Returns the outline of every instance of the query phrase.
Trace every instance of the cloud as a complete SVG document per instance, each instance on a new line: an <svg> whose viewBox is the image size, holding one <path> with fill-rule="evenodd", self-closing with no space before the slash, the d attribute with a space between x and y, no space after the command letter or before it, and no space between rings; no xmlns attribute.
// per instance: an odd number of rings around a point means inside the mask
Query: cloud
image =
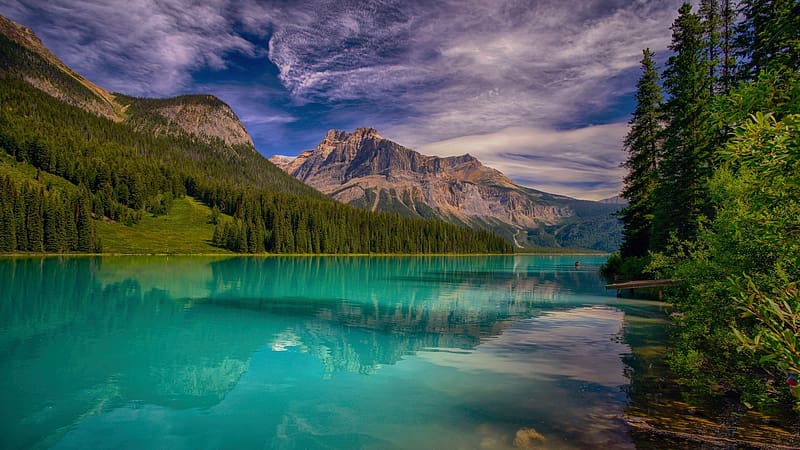
<svg viewBox="0 0 800 450"><path fill-rule="evenodd" d="M415 112L393 130L413 146L467 134L490 132L513 126L550 126L592 111L601 111L623 94L631 92L643 46L662 52L668 44L668 28L679 2L592 1L582 2L500 0L492 2L462 0L434 4L409 2L325 2L296 21L277 22L270 43L270 58L280 69L280 79L299 101L369 99L410 105Z"/></svg>
<svg viewBox="0 0 800 450"><path fill-rule="evenodd" d="M628 128L625 122L564 131L536 128L508 128L492 133L464 136L432 143L418 148L421 153L442 156L454 156L468 153L482 161L486 165L501 171L519 184L547 192L553 192L580 198L597 200L614 196L619 193L624 172L620 165L626 156L622 149L622 140Z"/></svg>
<svg viewBox="0 0 800 450"><path fill-rule="evenodd" d="M226 66L226 54L230 52L254 53L255 49L253 44L233 32L232 20L228 13L229 2L221 0L198 2L187 0L154 1L146 0L114 0L99 2L80 0L50 0L37 2L12 1L8 7L23 24L37 24L36 31L46 45L80 73L91 74L93 80L110 89L136 95L160 96L176 94L190 88L192 71L205 67L220 69Z"/></svg>

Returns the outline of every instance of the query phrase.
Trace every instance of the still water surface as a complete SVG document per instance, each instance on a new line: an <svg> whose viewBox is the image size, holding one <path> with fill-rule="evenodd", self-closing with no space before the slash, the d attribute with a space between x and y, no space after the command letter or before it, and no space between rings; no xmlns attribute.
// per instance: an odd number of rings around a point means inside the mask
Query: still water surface
<svg viewBox="0 0 800 450"><path fill-rule="evenodd" d="M254 258L170 257L28 258L0 259L0 448L160 448L183 449L220 448L487 448L635 448L621 418L627 403L628 368L622 361L631 351L624 334L625 315L612 293L606 292L597 271L604 258L579 256L581 267L574 267L575 256L508 256L504 257L288 257Z"/></svg>

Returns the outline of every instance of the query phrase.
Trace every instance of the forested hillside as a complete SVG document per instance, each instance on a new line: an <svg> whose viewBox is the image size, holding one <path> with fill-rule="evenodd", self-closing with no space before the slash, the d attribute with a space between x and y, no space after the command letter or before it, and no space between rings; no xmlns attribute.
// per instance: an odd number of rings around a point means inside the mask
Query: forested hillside
<svg viewBox="0 0 800 450"><path fill-rule="evenodd" d="M800 289L800 49L800 3L794 0L703 1L696 12L689 3L682 6L672 28L671 53L660 76L653 53L646 48L642 61L642 76L637 87L637 105L625 143L628 173L622 195L630 204L620 213L625 227L621 253L611 258L605 269L607 276L620 280L644 277L673 278L681 282L667 298L676 308L669 360L674 370L686 383L736 398L747 408L776 401L800 407Z"/></svg>
<svg viewBox="0 0 800 450"><path fill-rule="evenodd" d="M153 132L159 124L173 128L177 122L149 111L175 103L117 97L121 120L112 120L71 99L100 99L73 77L7 37L0 35L0 157L0 206L0 233L7 237L0 244L0 251L102 251L93 220L115 221L134 228L144 215L159 215L167 213L174 198L189 195L215 209L210 220L218 223L213 242L218 246L240 252L365 252L510 252L510 245L490 233L481 233L435 221L411 220L390 214L373 214L338 204L276 168L246 144L233 145L185 130L178 132ZM54 97L27 81L31 79L48 80L70 94L67 99ZM213 108L219 100L202 96Z"/></svg>

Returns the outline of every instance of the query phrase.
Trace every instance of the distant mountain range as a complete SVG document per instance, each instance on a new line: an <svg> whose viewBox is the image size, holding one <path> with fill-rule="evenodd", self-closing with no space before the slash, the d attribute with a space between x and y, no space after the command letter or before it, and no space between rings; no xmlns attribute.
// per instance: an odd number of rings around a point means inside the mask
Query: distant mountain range
<svg viewBox="0 0 800 450"><path fill-rule="evenodd" d="M353 133L332 129L315 149L302 152L296 157L274 156L269 160L294 177L342 202L374 211L388 211L411 217L436 218L450 222L493 231L519 247L561 247L613 251L620 245L621 227L613 214L620 206L615 201L591 202L543 192L517 185L499 171L485 166L470 154L444 158L423 155L384 138L374 128L358 128Z"/></svg>

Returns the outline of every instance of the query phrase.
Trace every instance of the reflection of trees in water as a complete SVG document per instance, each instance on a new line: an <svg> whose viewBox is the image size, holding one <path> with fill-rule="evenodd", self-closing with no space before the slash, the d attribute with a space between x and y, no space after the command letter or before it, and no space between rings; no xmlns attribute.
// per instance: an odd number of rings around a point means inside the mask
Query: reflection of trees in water
<svg viewBox="0 0 800 450"><path fill-rule="evenodd" d="M102 266L96 258L34 258L0 260L0 355L0 389L6 394L0 422L16 430L0 437L0 448L46 446L72 425L92 415L99 414L121 402L132 401L178 407L197 407L215 405L232 389L246 370L252 353L272 334L242 316L230 321L222 311L214 320L184 309L184 305L171 299L168 292L153 289L144 293L137 280L131 279L103 286L96 277Z"/></svg>
<svg viewBox="0 0 800 450"><path fill-rule="evenodd" d="M631 434L638 449L671 449L719 448L723 447L677 437L691 435L695 438L714 436L738 440L763 443L763 448L769 448L773 445L781 445L785 448L796 448L800 443L800 421L792 410L778 411L774 417L768 417L745 409L736 398L723 395L715 395L678 385L664 359L669 326L664 309L670 309L667 305L645 300L625 299L614 305L625 312L624 331L624 340L630 344L632 352L622 357L630 383L626 388L629 400L625 415L641 420L660 431L656 434L641 428L633 428ZM742 447L751 448L751 445L741 444Z"/></svg>
<svg viewBox="0 0 800 450"><path fill-rule="evenodd" d="M3 338L0 344L5 347L11 339L25 339L32 332L38 332L47 329L56 330L72 322L83 306L92 301L92 275L98 267L97 259L91 258L8 258L0 261L0 328ZM84 276L76 276L76 274L87 274Z"/></svg>

